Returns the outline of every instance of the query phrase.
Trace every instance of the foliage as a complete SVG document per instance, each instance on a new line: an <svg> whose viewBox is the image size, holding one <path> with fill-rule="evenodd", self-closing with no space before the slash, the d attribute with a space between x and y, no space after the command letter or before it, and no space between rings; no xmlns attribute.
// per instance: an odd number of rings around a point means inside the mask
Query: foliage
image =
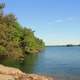
<svg viewBox="0 0 80 80"><path fill-rule="evenodd" d="M34 30L33 32L32 30L25 27L24 29L19 23L17 19L14 14L11 13L6 15L2 14L1 10L2 11L3 11L4 5L5 4L0 4L0 56L1 54L5 54L9 57L12 57L16 59L20 57L24 57L25 54L33 53L37 53L43 49L44 47L44 43L41 39L37 38L34 34Z"/></svg>
<svg viewBox="0 0 80 80"><path fill-rule="evenodd" d="M0 55L6 55L6 51L5 47L1 46L0 47Z"/></svg>

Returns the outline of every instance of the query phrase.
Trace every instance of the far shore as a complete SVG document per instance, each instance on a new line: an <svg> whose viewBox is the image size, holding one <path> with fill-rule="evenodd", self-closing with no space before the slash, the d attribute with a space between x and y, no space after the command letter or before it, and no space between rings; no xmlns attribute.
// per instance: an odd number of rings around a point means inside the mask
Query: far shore
<svg viewBox="0 0 80 80"><path fill-rule="evenodd" d="M68 44L64 45L46 45L46 47L71 47L80 46L78 43L78 45L74 44Z"/></svg>

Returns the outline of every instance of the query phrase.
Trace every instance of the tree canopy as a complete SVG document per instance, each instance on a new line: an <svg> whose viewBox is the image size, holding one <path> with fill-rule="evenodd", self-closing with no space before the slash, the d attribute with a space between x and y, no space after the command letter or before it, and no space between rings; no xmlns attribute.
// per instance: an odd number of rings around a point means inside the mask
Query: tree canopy
<svg viewBox="0 0 80 80"><path fill-rule="evenodd" d="M34 34L34 33L35 32L30 29L26 27L22 27L18 21L15 15L11 13L9 14L5 14L4 16L3 10L5 6L6 5L2 3L1 5L0 3L0 56L2 55L6 56L5 55L8 57L12 57L16 59L20 57L24 57L24 55L31 53L31 54L36 53L37 53L43 49L44 47L44 43L41 39L37 38Z"/></svg>

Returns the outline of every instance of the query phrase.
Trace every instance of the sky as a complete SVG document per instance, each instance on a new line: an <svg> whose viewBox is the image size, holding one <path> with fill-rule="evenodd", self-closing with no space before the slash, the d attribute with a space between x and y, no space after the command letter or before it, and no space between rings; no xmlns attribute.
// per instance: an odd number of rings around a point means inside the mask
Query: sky
<svg viewBox="0 0 80 80"><path fill-rule="evenodd" d="M35 35L40 38L44 41L46 45L55 45L72 44L80 44L80 0L0 0L0 2L4 2L6 5L6 7L4 11L6 13L14 13L17 17L18 21L20 22L23 27L27 27L30 28L35 31Z"/></svg>

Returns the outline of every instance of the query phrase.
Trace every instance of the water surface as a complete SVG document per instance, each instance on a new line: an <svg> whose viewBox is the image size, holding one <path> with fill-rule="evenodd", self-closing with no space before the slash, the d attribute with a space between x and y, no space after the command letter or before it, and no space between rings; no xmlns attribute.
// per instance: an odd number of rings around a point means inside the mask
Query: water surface
<svg viewBox="0 0 80 80"><path fill-rule="evenodd" d="M24 61L20 63L21 62L14 61L10 59L4 60L1 61L1 63L6 65L11 66L17 67L24 71L24 72L41 74L53 76L57 77L58 80L80 80L80 47L63 47L53 46L50 46L46 47L44 51L39 54L33 55L35 54L31 55L28 55L26 56Z"/></svg>

